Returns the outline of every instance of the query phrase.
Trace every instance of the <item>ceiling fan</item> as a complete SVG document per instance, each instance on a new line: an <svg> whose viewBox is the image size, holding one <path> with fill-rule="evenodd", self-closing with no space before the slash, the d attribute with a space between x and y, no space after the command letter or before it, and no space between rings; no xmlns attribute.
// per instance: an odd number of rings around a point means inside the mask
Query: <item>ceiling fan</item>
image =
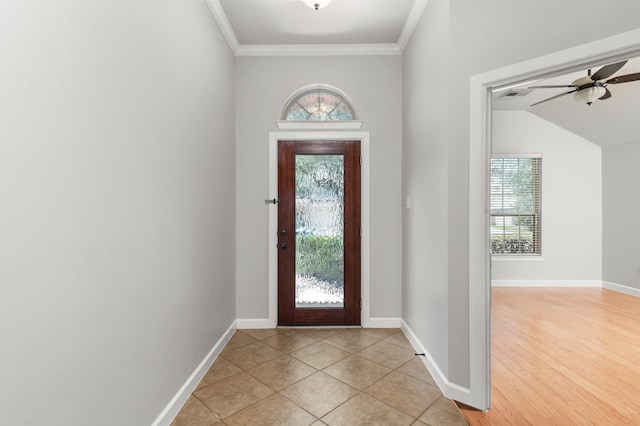
<svg viewBox="0 0 640 426"><path fill-rule="evenodd" d="M532 89L543 88L571 88L572 90L551 97L535 103L530 106L534 106L573 93L576 100L581 102L585 102L589 105L597 99L604 100L610 98L612 95L606 85L636 81L640 80L640 73L624 75L611 78L603 82L602 80L606 79L611 76L624 66L627 62L626 60L617 63L606 65L592 75L589 68L588 75L580 78L574 81L569 85L554 85L528 86Z"/></svg>

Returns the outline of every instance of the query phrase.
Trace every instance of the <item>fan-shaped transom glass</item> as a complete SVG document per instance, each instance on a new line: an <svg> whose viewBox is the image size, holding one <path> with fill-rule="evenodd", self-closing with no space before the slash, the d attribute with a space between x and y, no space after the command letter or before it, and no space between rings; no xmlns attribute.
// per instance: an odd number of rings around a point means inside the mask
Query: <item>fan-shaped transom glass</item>
<svg viewBox="0 0 640 426"><path fill-rule="evenodd" d="M318 87L305 90L295 95L285 108L282 117L283 120L292 121L334 121L355 120L356 117L352 107L343 95L333 90L322 87Z"/></svg>

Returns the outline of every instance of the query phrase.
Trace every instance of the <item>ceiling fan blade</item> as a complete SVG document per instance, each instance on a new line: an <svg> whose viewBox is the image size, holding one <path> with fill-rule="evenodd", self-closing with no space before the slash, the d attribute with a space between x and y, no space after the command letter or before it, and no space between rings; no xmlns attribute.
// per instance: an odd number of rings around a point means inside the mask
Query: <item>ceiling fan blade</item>
<svg viewBox="0 0 640 426"><path fill-rule="evenodd" d="M603 67L590 77L594 81L602 80L609 77L615 73L627 63L627 60L616 63L607 65Z"/></svg>
<svg viewBox="0 0 640 426"><path fill-rule="evenodd" d="M535 103L530 106L534 106L545 102L550 101L554 99L559 98L568 94L573 93L577 91L577 89L575 89L568 92L559 94L549 98L543 100Z"/></svg>
<svg viewBox="0 0 640 426"><path fill-rule="evenodd" d="M531 89L544 88L574 88L577 86L573 85L542 85L538 86L528 86L527 88Z"/></svg>
<svg viewBox="0 0 640 426"><path fill-rule="evenodd" d="M606 84L616 84L634 81L640 80L640 73L633 73L635 74L630 74L626 75L618 76L606 81Z"/></svg>
<svg viewBox="0 0 640 426"><path fill-rule="evenodd" d="M603 100L610 98L612 96L611 92L607 89L605 88L606 91L605 94L601 97L598 99Z"/></svg>

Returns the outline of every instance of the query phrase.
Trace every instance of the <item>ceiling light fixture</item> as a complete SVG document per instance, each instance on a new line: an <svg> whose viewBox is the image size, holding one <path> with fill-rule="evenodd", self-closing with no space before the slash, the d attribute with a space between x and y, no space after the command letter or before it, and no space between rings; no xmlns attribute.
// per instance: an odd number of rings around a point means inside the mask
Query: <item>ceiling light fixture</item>
<svg viewBox="0 0 640 426"><path fill-rule="evenodd" d="M330 4L332 0L303 0L304 3L309 7L313 9L318 10L323 8Z"/></svg>

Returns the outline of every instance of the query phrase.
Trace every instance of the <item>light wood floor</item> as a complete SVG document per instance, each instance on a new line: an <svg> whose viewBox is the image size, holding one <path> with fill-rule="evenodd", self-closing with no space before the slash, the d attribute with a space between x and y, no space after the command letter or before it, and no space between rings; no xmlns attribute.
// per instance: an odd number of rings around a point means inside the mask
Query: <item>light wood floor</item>
<svg viewBox="0 0 640 426"><path fill-rule="evenodd" d="M640 425L640 298L601 289L494 288L492 298L492 409L485 413L460 407L470 425Z"/></svg>

